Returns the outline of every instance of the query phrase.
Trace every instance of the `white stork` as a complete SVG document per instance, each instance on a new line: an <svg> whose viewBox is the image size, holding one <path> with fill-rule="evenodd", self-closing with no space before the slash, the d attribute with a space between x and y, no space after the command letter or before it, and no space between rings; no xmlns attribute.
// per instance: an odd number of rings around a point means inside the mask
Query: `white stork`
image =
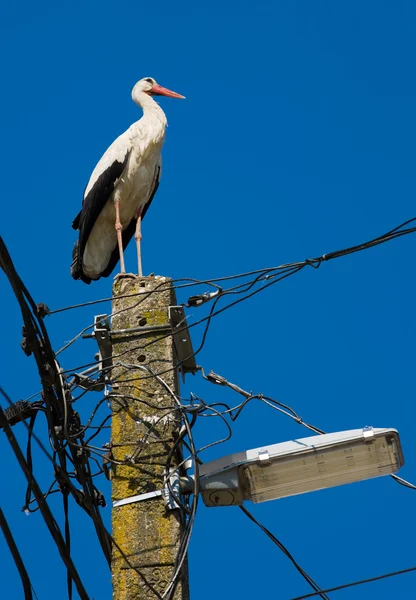
<svg viewBox="0 0 416 600"><path fill-rule="evenodd" d="M141 234L141 222L158 188L161 171L161 150L164 140L167 122L165 114L158 104L153 100L152 96L160 95L176 98L185 97L158 85L154 79L149 77L138 81L132 91L132 100L143 109L143 116L113 142L97 164L85 189L82 208L72 224L73 228L79 231L79 238L74 247L71 274L74 279L80 279L86 283L110 275L119 260L121 273L125 273L125 268L123 251L135 233L138 258L138 274L142 277L141 252L140 248Z"/></svg>

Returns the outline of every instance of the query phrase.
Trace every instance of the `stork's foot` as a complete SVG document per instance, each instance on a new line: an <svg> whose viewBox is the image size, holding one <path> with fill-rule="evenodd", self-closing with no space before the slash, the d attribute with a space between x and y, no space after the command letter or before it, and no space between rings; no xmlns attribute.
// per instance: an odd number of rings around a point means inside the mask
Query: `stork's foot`
<svg viewBox="0 0 416 600"><path fill-rule="evenodd" d="M139 277L135 274L122 272L115 275L114 280L118 279L119 278L135 279Z"/></svg>

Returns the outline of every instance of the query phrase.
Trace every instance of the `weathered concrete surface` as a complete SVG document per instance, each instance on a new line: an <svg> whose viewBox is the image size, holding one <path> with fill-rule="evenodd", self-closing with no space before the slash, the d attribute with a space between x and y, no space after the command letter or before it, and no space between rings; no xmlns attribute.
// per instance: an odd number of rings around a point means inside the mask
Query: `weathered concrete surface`
<svg viewBox="0 0 416 600"><path fill-rule="evenodd" d="M112 465L112 501L162 488L165 463L179 425L178 412L172 409L174 402L168 391L153 377L141 369L118 366L113 371L113 392L129 397L111 401L113 412L111 449L113 459L117 461L131 460L129 465ZM178 510L166 512L162 499L151 500L113 508L112 523L113 537L140 575L130 567L114 545L112 554L113 600L135 600L160 598L171 580L181 534ZM113 335L113 364L119 361L131 365L147 365L156 373L168 371L161 376L174 392L178 393L176 373L173 369L173 344L171 336L163 337L170 331L147 332L145 327L169 325L168 306L177 303L170 279L162 277L116 278L113 288L113 312L112 331L143 327L143 331ZM173 598L177 600L189 600L189 595L186 562ZM120 296L138 294L127 298Z"/></svg>

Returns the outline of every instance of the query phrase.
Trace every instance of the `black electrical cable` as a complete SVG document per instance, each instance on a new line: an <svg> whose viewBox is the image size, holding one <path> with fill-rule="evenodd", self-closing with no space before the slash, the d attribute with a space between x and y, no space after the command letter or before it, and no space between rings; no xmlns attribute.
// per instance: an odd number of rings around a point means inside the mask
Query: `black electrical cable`
<svg viewBox="0 0 416 600"><path fill-rule="evenodd" d="M70 557L71 551L71 539L69 519L69 510L68 493L65 489L62 494L63 501L64 517L64 527L65 541L67 552ZM72 600L72 583L73 583L71 575L69 571L67 571L67 584L68 600Z"/></svg>
<svg viewBox="0 0 416 600"><path fill-rule="evenodd" d="M331 252L312 259L307 259L301 262L288 263L277 267L267 268L231 276L207 280L209 283L257 274L255 281L265 281L269 279L268 283L218 310L201 319L185 328L175 330L175 333L181 333L206 321L211 321L212 317L216 316L245 300L259 293L274 284L292 275L308 266L312 267L316 269L324 262L370 248L401 236L416 232L416 227L411 228L400 231L400 228L416 220L416 218L408 220L392 230L368 242L337 251ZM90 325L76 336L57 353L61 352L79 338L82 333L94 326ZM141 350L165 337L169 337L173 333L169 333L149 342L144 346L136 348ZM66 370L65 372L71 372L94 365L97 363L90 363ZM224 297L229 293L234 293L231 291L223 290L220 296L216 296L214 302ZM121 310L121 312L135 308L141 301L135 305ZM123 355L124 351L112 358L117 358ZM157 374L162 375L169 371L169 369ZM149 293L157 292L157 289ZM199 348L195 355L199 352L201 348ZM246 285L250 285L248 281Z"/></svg>
<svg viewBox="0 0 416 600"><path fill-rule="evenodd" d="M259 280L264 275L270 277L274 276L275 271L305 266L319 267L321 262L344 256L356 252L364 250L402 236L416 232L416 227L403 230L402 228L411 223L416 221L416 217L408 220L386 233L372 240L345 249L324 254L320 257L299 262L289 263L275 267L270 267L237 274L234 275L202 280L198 280L189 278L180 278L168 283L169 285L184 281L189 282L181 285L174 285L174 289L179 289L197 285L215 285L215 282L222 282L254 275L258 275ZM113 299L110 297L64 307L52 311L47 310L46 314L50 315L73 309L89 306L105 302L109 302ZM133 297L138 296L138 293L122 295L120 298ZM247 285L244 282L241 286Z"/></svg>
<svg viewBox="0 0 416 600"><path fill-rule="evenodd" d="M222 289L210 280L200 280L189 278L180 278L170 281L162 282L162 285L166 285L167 288L172 284L184 281L189 282L179 285L173 285L174 290L200 285L210 285L220 290ZM49 308L46 312L47 315L51 315L74 309L95 305L101 303L113 301L113 297L109 297L63 307L51 311ZM117 299L121 299L142 296L144 290L139 292L117 296ZM154 290L150 293L164 292L164 288Z"/></svg>
<svg viewBox="0 0 416 600"><path fill-rule="evenodd" d="M322 434L326 432L306 422L289 406L268 396L264 396L263 394L253 394L244 390L240 387L212 371L206 375L202 367L199 368L204 379L216 385L224 386L229 388L243 396L245 399L241 404L231 408L228 405L220 403L228 408L224 412L229 414L232 421L235 421L245 406L252 400L257 399L265 403L294 420L299 424L317 433ZM213 407L221 404L219 403L215 403L207 406Z"/></svg>
<svg viewBox="0 0 416 600"><path fill-rule="evenodd" d="M57 420L53 418L56 410L61 420L63 416L63 427L64 437L71 450L73 463L77 471L76 475L83 487L85 494L83 506L95 522L98 515L94 515L95 502L94 502L96 490L93 486L87 491L88 481L84 478L83 467L79 460L79 445L71 443L69 432L69 406L67 402L66 389L59 367L55 362L54 355L49 343L43 323L32 318L23 296L28 296L27 292L14 270L10 259L9 272L6 272L13 287L20 304L26 327L26 342L29 352L35 354L44 389L44 398L50 413L47 412L50 432L55 433L53 422ZM178 555L178 562L170 587L175 586L175 581L181 569L186 552L197 504L197 496L187 527L186 535L182 541L181 551ZM51 370L56 381L55 387L60 394L56 397L51 388L45 387L46 376L45 369L45 361L48 361L50 382ZM63 444L53 435L53 447L60 460L64 460L67 453ZM62 403L60 410L55 403L59 397ZM39 507L42 511L42 503L35 493ZM28 297L29 303L34 311L34 303ZM100 529L106 531L103 527L97 528L97 532L100 538ZM78 448L75 456L72 451L74 447ZM83 465L88 470L88 464ZM61 464L63 472L65 466ZM45 352L45 348L51 352ZM52 367L56 364L56 370ZM46 386L50 386L49 381ZM83 454L81 449L81 459Z"/></svg>
<svg viewBox="0 0 416 600"><path fill-rule="evenodd" d="M67 393L69 389L64 382L62 373L59 368L44 323L35 303L18 275L2 238L0 236L0 265L4 271L12 287L21 309L24 323L24 348L27 355L34 354L43 386L43 398L45 402L48 427L61 467L60 475L65 478L66 470L66 462L65 445L60 442L57 436L57 429L61 428L62 422L66 442L69 444L77 478L83 489L81 493L67 480L69 488L75 499L91 517L94 523L98 537L109 565L111 560L111 548L108 536L103 535L103 525L96 501L96 490L86 474L92 475L87 466L88 460L83 449L72 442L68 435L68 420L70 416L72 420L77 416L67 401Z"/></svg>
<svg viewBox="0 0 416 600"><path fill-rule="evenodd" d="M58 441L55 426L62 418L62 408L59 402L54 386L59 374L54 370L55 358L47 333L41 318L36 318L30 313L29 305L36 315L37 307L18 275L2 238L0 236L0 265L8 278L20 307L24 323L24 341L25 351L28 355L34 354L43 386L43 397L46 407L45 413L48 421L48 428L60 462L61 473L66 473L65 457L61 446ZM77 500L77 491L73 486L71 491Z"/></svg>
<svg viewBox="0 0 416 600"><path fill-rule="evenodd" d="M198 325L205 321L209 323L212 317L217 315L265 289L271 285L308 266L319 267L322 261L326 261L377 245L398 236L414 232L416 228L398 232L396 227L393 231L369 242L343 250L330 253L314 259L308 259L301 263L294 263L274 268L260 270L261 274L268 272L270 273L262 280L274 278L268 283L261 288L235 301L215 312L211 311L209 315L193 324L189 325L188 329ZM92 325L86 328L58 352L62 351L79 338L81 334L92 327ZM158 341L164 337L168 337L172 334L170 333L150 342L144 346L137 348L142 350L149 345ZM70 369L64 372L71 372L81 368L88 367L96 363L90 363ZM270 274L271 271L276 271L284 269L284 270L277 279L277 274ZM216 300L226 295L233 292L225 290ZM256 281L262 279L259 275L253 284L243 284L252 286ZM185 331L185 328L174 331L178 333ZM166 370L158 374L162 375L170 370ZM131 310L132 306L122 310ZM201 348L192 355L194 356L199 352ZM113 358L124 355L122 353ZM242 274L234 277L248 275ZM221 280L225 278L220 278L216 280ZM204 337L207 335L205 330ZM407 222L411 222L413 219Z"/></svg>
<svg viewBox="0 0 416 600"><path fill-rule="evenodd" d="M26 478L32 489L45 522L57 546L62 559L71 575L76 585L81 600L89 600L89 597L72 560L68 555L65 542L58 526L43 495L37 482L30 470L18 443L8 422L4 415L3 411L0 406L0 422L12 449Z"/></svg>
<svg viewBox="0 0 416 600"><path fill-rule="evenodd" d="M195 519L199 497L199 464L196 458L197 455L191 427L189 422L185 414L181 403L174 392L166 382L148 366L144 366L168 392L176 404L179 411L183 413L183 421L188 437L191 450L191 454L194 459L195 478L194 479L194 488L192 492L194 496L190 514L186 526L185 531L181 538L180 546L176 557L174 571L171 580L161 598L171 599L178 581L178 578L182 570L184 561L186 557Z"/></svg>
<svg viewBox="0 0 416 600"><path fill-rule="evenodd" d="M27 447L28 463L29 468L32 472L31 445L31 437L35 440L42 451L54 467L56 480L63 480L70 490L75 499L78 504L82 505L80 493L77 489L71 482L65 469L58 465L55 458L49 453L40 439L34 432L30 424L29 425L25 420L21 421L28 431L28 443ZM10 407L14 405L11 399L4 389L0 385L0 393L6 400ZM30 485L26 497L30 496ZM50 493L49 489L44 498ZM30 500L29 505L34 501ZM34 512L32 508L29 512Z"/></svg>
<svg viewBox="0 0 416 600"><path fill-rule="evenodd" d="M104 419L103 419L99 426L97 426L97 430L89 437L85 440L85 444L89 446L90 441L100 434L100 433L105 425L105 423L111 419L112 415L110 412Z"/></svg>
<svg viewBox="0 0 416 600"><path fill-rule="evenodd" d="M387 573L379 576L374 577L356 581L350 583L337 586L323 590L323 593L327 593L341 590L360 585L377 581L391 577L407 573L416 571L416 566L409 568ZM302 600L314 597L320 594L316 592L310 594L298 596L290 600Z"/></svg>
<svg viewBox="0 0 416 600"><path fill-rule="evenodd" d="M109 566L111 565L111 541L107 533L102 520L101 514L99 510L97 498L97 491L92 481L88 460L86 456L87 448L83 446L80 452L80 456L76 456L78 452L74 449L73 455L80 461L77 470L77 479L81 484L84 492L83 497L83 507L92 519L97 535L99 541L105 557Z"/></svg>
<svg viewBox="0 0 416 600"><path fill-rule="evenodd" d="M204 378L212 383L223 386L229 387L246 398L239 406L231 409L226 405L222 403L216 403L213 405L208 405L201 398L195 397L199 400L208 408L220 405L227 406L226 412L230 414L230 419L235 420L247 403L253 399L257 398L266 400L275 403L284 408L292 414L286 413L300 424L305 426L319 434L324 434L324 431L304 422L291 407L262 395L252 395L236 385L229 382L223 377L211 372L206 376L201 368L201 370ZM316 590L314 593L293 598L292 600L302 600L324 594L360 584L367 583L388 577L416 570L416 566L412 568L387 574L377 577L363 580L324 590ZM239 508L254 522L276 543L280 546L281 543L248 512L243 506ZM413 484L394 474L389 476L403 486L416 490L416 485ZM293 557L287 553L286 549L284 549L285 554L293 561ZM236 411L233 416L231 410ZM205 417L210 415L201 415ZM297 569L298 565L294 563Z"/></svg>
<svg viewBox="0 0 416 600"><path fill-rule="evenodd" d="M25 504L22 508L22 511L32 513L38 512L39 508L37 505L33 510L30 506L31 504L36 502L36 498L30 498L30 493L31 491L30 487L28 487L29 493L29 499L27 496L26 499ZM51 484L48 489L43 495L45 499L49 497L49 495L62 492L61 491L58 487L58 489L53 489L57 482L55 479Z"/></svg>
<svg viewBox="0 0 416 600"><path fill-rule="evenodd" d="M279 548L290 560L295 567L302 576L314 590L315 594L312 595L317 595L326 600L330 600L326 594L307 573L303 570L283 544L264 526L243 506L239 506L240 510L263 531Z"/></svg>
<svg viewBox="0 0 416 600"><path fill-rule="evenodd" d="M27 445L26 452L26 460L31 473L33 468L32 456L31 439L32 441L33 430L37 414L35 413L30 419L29 425ZM29 506L30 504L31 489L28 484L25 497L25 509L30 510ZM4 391L0 387L0 392L4 395Z"/></svg>
<svg viewBox="0 0 416 600"><path fill-rule="evenodd" d="M26 328L26 342L36 357L45 391L45 375L42 370L49 360L49 367L52 367L52 382L45 399L49 428L54 447L61 461L66 455L74 465L76 477L83 487L84 503L78 502L94 520L99 538L103 531L102 526L95 519L100 519L97 503L98 492L92 482L92 476L86 453L90 447L88 443L102 430L109 416L96 428L96 432L84 443L76 443L77 438L91 427L92 418L85 427L73 427L72 414L72 400L66 397L67 384L62 379L65 373L75 370L62 371L57 364L53 369L55 356L52 350L42 318L34 303L14 269L8 262L0 244L0 263L9 279L20 305ZM200 346L192 356L196 356L203 348L212 318L285 278L301 270L307 265L316 269L324 262L363 250L416 231L416 227L403 230L403 227L416 220L412 219L385 234L369 242L296 263L287 264L272 268L259 270L203 282L199 280L175 280L193 282L175 286L177 289L205 283L219 289L219 294L210 296L208 300L214 299L208 315L188 327L194 327L206 321ZM204 405L207 410L222 418L229 428L224 414L229 414L231 421L235 420L249 401L257 399L282 412L317 433L325 432L306 423L288 406L261 394L254 396L245 392L245 400L231 410L226 404L227 411L217 411L215 407L221 404ZM187 410L176 396L174 397L179 409L191 443L190 448L196 467L199 463L198 452L202 452L205 447L195 451L192 435L192 427L187 418ZM176 577L180 570L186 551L194 519L189 518L175 575L164 595L173 593ZM224 291L212 282L230 280L255 275L254 280L241 283ZM54 435L53 424L63 409L63 429L66 442L59 441ZM218 310L215 310L218 300L224 296L246 294ZM47 311L42 314L50 314L110 300L104 299L51 311ZM149 342L137 349L144 349L149 345L172 335L171 332ZM173 369L167 369L159 373L150 372L149 376L160 380L162 375ZM397 482L408 487L416 487L394 476ZM61 352L81 336L82 332L61 349ZM35 316L30 315L24 298L28 301ZM60 392L57 386L58 376L62 378ZM250 291L260 282L264 284L261 288ZM185 331L185 327L175 329L175 334ZM146 295L162 291L162 289L156 289ZM108 537L104 535L104 547L108 542ZM108 368L107 374L120 363ZM131 310L131 306L115 313ZM144 299L141 293L141 299L135 306L139 305ZM201 412L198 416L210 416ZM165 285L165 281L157 287ZM180 448L178 443L175 450ZM84 332L93 326L89 326ZM213 443L221 443L222 440Z"/></svg>
<svg viewBox="0 0 416 600"><path fill-rule="evenodd" d="M40 441L34 434L31 425L24 424L28 427L29 433L28 449L30 449L30 437L35 437L44 452L54 465L56 477L60 482L61 491L65 494L68 490L72 492L77 502L89 515L93 520L99 540L107 560L110 565L111 557L111 550L108 536L103 531L103 523L97 506L94 506L95 496L95 491L91 495L91 491L88 487L88 478L82 477L83 493L77 490L70 482L66 470L59 467ZM24 509L34 513L39 507L35 509L31 509L30 504L34 501L30 499L31 486L29 484L26 496L26 501ZM0 386L0 392L6 399L11 406L12 401L3 389ZM51 489L55 482L54 482L49 489L43 496L44 500L51 493ZM31 452L29 451L28 455L29 459L29 467L32 472ZM78 479L80 479L80 471L78 471Z"/></svg>
<svg viewBox="0 0 416 600"><path fill-rule="evenodd" d="M0 528L4 536L15 563L21 579L23 587L25 600L33 600L33 596L32 592L33 588L25 566L5 516L0 506Z"/></svg>

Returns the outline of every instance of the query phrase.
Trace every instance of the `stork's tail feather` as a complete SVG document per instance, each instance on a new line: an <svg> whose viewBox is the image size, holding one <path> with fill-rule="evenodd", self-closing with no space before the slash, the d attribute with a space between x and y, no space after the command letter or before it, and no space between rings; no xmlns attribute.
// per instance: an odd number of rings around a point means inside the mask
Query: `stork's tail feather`
<svg viewBox="0 0 416 600"><path fill-rule="evenodd" d="M82 259L80 253L79 247L79 243L77 240L73 247L72 258L72 262L70 270L72 277L76 280L81 279L84 283L91 284L91 279L84 274L82 267Z"/></svg>

